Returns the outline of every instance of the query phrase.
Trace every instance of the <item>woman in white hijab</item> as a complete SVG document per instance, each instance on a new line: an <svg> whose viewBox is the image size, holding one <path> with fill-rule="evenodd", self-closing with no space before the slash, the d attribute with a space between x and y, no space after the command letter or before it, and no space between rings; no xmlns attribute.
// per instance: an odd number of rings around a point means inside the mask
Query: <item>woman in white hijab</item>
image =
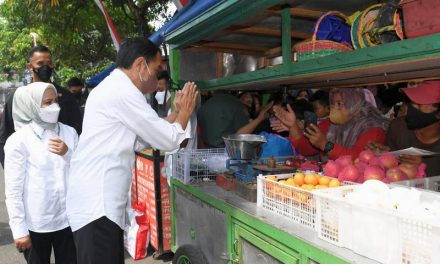
<svg viewBox="0 0 440 264"><path fill-rule="evenodd" d="M66 185L70 159L72 153L76 146L78 138L76 131L71 127L57 122L60 109L57 102L57 92L53 84L38 82L18 88L14 96L12 113L16 132L8 138L5 147L5 186L6 202L9 218L9 222L18 251L25 252L25 257L28 263L36 263L49 264L51 252L53 247L56 263L76 263L75 247L71 230L68 224L65 207Z"/></svg>

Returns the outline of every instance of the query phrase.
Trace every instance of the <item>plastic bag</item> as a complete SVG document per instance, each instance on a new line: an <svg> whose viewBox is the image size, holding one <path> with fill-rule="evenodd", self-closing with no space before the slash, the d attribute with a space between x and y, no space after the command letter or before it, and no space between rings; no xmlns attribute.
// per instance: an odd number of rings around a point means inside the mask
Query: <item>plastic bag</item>
<svg viewBox="0 0 440 264"><path fill-rule="evenodd" d="M337 42L342 43L346 43L351 45L350 27L343 21L339 17L330 15L325 17L321 22L318 29L317 34L317 39L322 40L328 40Z"/></svg>
<svg viewBox="0 0 440 264"><path fill-rule="evenodd" d="M149 221L145 211L145 206L139 206L139 208L129 208L127 214L128 212L129 223L126 227L124 231L124 244L125 248L132 258L135 260L144 259L147 255L147 250L150 240Z"/></svg>
<svg viewBox="0 0 440 264"><path fill-rule="evenodd" d="M295 156L295 153L294 148L288 139L284 137L275 134L271 134L266 132L262 132L259 134L263 136L266 138L267 142L262 145L261 156L261 158L275 156L273 157L291 156Z"/></svg>

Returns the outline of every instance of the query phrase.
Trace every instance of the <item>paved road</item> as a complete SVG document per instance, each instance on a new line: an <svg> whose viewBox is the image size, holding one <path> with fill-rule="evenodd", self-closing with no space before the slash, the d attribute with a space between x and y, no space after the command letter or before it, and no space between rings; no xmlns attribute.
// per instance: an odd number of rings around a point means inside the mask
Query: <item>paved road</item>
<svg viewBox="0 0 440 264"><path fill-rule="evenodd" d="M14 246L11 231L8 224L8 218L7 211L5 206L4 181L3 170L0 165L0 264L26 264L22 254L19 254ZM170 263L172 256L166 255L160 260L155 260L150 256L143 260L135 261L126 253L126 259L125 264L132 264L134 263L139 264L149 264ZM54 263L53 259L51 263Z"/></svg>

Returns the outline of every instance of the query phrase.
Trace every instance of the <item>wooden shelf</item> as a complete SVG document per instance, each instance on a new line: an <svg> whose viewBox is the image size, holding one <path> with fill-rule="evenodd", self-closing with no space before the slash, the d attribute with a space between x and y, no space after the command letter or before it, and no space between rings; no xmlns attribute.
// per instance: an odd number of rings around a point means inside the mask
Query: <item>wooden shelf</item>
<svg viewBox="0 0 440 264"><path fill-rule="evenodd" d="M340 53L311 60L284 65L280 65L268 68L198 83L198 87L205 89L222 89L265 90L287 85L296 88L346 87L375 83L383 83L421 79L440 78L440 34L435 34L418 38L399 41L379 46Z"/></svg>
<svg viewBox="0 0 440 264"><path fill-rule="evenodd" d="M332 55L300 62L285 61L280 65L212 80L197 82L199 89L269 90L286 85L293 88L352 87L366 84L395 82L411 80L440 78L440 34L434 34L414 39L408 39L374 47L339 53ZM176 50L187 48L220 52L238 52L244 54L251 54L268 58L283 54L283 58L289 58L293 39L302 39L307 38L311 35L292 25L296 25L295 17L303 18L309 24L322 13L330 8L343 11L348 14L371 4L371 0L351 0L348 6L338 1L322 2L318 0L258 0L229 0L223 1L174 31L165 36L172 49ZM279 25L287 25L284 29L260 27L263 20L274 16ZM257 42L253 41L252 37L259 37L269 41ZM290 4L287 11L285 4ZM237 39L236 35L243 36Z"/></svg>

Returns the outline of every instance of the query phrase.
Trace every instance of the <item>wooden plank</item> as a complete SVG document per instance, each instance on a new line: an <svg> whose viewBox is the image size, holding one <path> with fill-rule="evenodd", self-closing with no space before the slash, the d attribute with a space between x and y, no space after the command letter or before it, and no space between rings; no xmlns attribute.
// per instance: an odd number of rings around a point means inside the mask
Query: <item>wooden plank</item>
<svg viewBox="0 0 440 264"><path fill-rule="evenodd" d="M281 29L274 29L258 27L247 27L249 28L245 28L228 30L227 31L235 33L247 34L252 35L265 36L281 38ZM301 39L307 39L312 37L312 34L298 31L293 31L291 32L291 36L292 38Z"/></svg>
<svg viewBox="0 0 440 264"><path fill-rule="evenodd" d="M262 56L263 52L261 51L249 50L247 46L240 49L236 48L225 47L217 46L219 47L214 46L208 47L209 46L194 45L187 48L185 48L190 50L197 51L206 51L211 52L230 53L238 53L248 55Z"/></svg>
<svg viewBox="0 0 440 264"><path fill-rule="evenodd" d="M313 10L301 8L291 8L290 11L291 15L295 17L298 17L312 19L317 19L325 12Z"/></svg>
<svg viewBox="0 0 440 264"><path fill-rule="evenodd" d="M201 46L211 48L225 48L233 50L246 50L258 52L263 52L268 48L254 45L241 44L228 42L206 42L208 43L201 44Z"/></svg>
<svg viewBox="0 0 440 264"><path fill-rule="evenodd" d="M297 17L302 18L314 20L318 19L324 12L320 11L313 10L301 8L292 8L291 7L290 12L293 17ZM281 11L279 10L273 10L269 9L264 11L269 15L276 16L281 16Z"/></svg>

